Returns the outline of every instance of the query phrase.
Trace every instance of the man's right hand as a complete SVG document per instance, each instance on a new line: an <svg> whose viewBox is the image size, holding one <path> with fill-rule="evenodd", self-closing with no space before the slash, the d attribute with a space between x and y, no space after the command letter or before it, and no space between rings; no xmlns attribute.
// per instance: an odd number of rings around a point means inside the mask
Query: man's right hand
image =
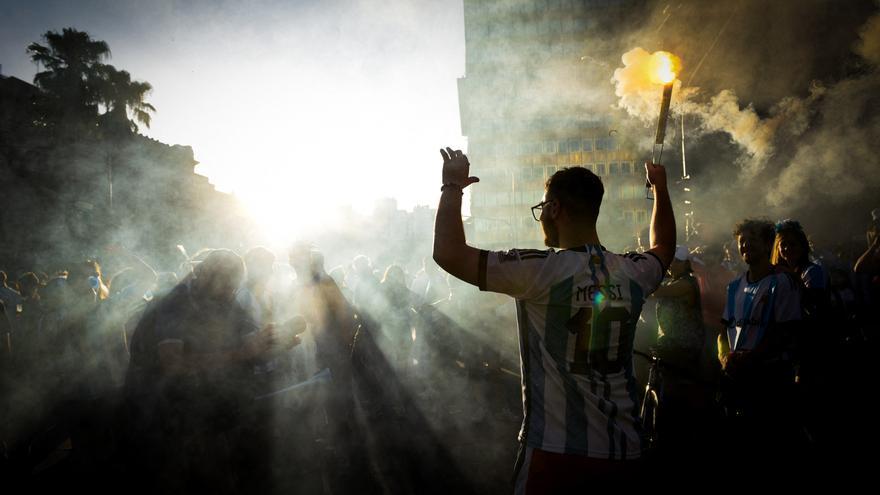
<svg viewBox="0 0 880 495"><path fill-rule="evenodd" d="M665 189L667 185L667 180L665 168L663 165L658 164L654 164L650 162L645 162L646 177L649 184L650 184L656 188L660 188Z"/></svg>

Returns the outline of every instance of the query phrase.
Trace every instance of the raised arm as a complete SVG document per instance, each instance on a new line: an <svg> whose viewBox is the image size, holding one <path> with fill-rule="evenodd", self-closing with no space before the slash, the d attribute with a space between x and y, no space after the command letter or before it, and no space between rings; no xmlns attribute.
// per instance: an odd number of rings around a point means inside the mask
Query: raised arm
<svg viewBox="0 0 880 495"><path fill-rule="evenodd" d="M435 223L433 258L441 268L457 278L473 285L478 285L479 260L480 251L466 244L461 212L463 189L469 185L480 180L476 177L469 176L469 163L467 157L460 150L445 149L440 151L444 161L443 165L441 195Z"/></svg>
<svg viewBox="0 0 880 495"><path fill-rule="evenodd" d="M665 168L661 165L646 162L645 166L648 182L652 185L654 200L650 232L650 241L651 247L649 251L656 255L663 264L664 270L668 267L674 256L676 245L676 230L674 214L668 192Z"/></svg>
<svg viewBox="0 0 880 495"><path fill-rule="evenodd" d="M870 274L880 272L880 235L873 236L873 238L868 248L859 258L855 264L853 271L858 274Z"/></svg>

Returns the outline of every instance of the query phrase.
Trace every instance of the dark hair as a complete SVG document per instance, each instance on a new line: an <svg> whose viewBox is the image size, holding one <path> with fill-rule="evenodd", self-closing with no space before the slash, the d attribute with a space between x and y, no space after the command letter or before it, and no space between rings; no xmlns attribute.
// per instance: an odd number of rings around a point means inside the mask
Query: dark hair
<svg viewBox="0 0 880 495"><path fill-rule="evenodd" d="M604 192L604 187L600 178L587 168L581 167L567 167L559 170L548 179L545 185L547 193L559 202L573 217L584 217L588 220L595 223L598 216Z"/></svg>
<svg viewBox="0 0 880 495"><path fill-rule="evenodd" d="M775 237L775 233L774 224L768 220L764 219L745 219L736 225L733 232L734 237L737 237L746 232L749 232L757 235L769 245L773 244Z"/></svg>
<svg viewBox="0 0 880 495"><path fill-rule="evenodd" d="M89 259L84 261L71 264L70 268L67 270L68 274L68 278L77 278L81 277L85 278L94 273L100 278L102 274L100 264L94 260Z"/></svg>
<svg viewBox="0 0 880 495"><path fill-rule="evenodd" d="M809 260L809 256L811 251L810 244L808 238L799 222L791 219L786 219L776 222L775 229L776 234L771 256L771 261L774 265L780 262L781 237L784 235L792 235L797 242L801 247L804 260Z"/></svg>
<svg viewBox="0 0 880 495"><path fill-rule="evenodd" d="M22 295L25 295L24 292L30 292L39 288L41 284L39 278L32 272L27 272L18 277L18 285L23 291Z"/></svg>
<svg viewBox="0 0 880 495"><path fill-rule="evenodd" d="M392 264L387 267L384 273L381 283L386 284L390 282L399 282L405 284L405 273L402 267L396 264Z"/></svg>
<svg viewBox="0 0 880 495"><path fill-rule="evenodd" d="M274 263L276 258L274 254L268 249L262 246L257 246L250 249L244 254L243 258L246 266L249 266L253 264L259 264L270 265Z"/></svg>
<svg viewBox="0 0 880 495"><path fill-rule="evenodd" d="M200 264L195 267L195 273L196 277L206 276L213 277L215 276L228 278L236 284L240 284L245 274L245 266L242 258L232 251L227 249L217 249L211 251Z"/></svg>

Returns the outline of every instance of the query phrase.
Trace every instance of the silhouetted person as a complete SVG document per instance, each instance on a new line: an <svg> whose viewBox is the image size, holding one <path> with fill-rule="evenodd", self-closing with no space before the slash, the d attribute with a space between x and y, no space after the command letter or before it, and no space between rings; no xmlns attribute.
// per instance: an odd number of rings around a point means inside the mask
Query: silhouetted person
<svg viewBox="0 0 880 495"><path fill-rule="evenodd" d="M706 339L702 316L699 285L692 272L690 254L686 246L678 246L673 260L668 269L669 279L651 295L657 298L656 312L659 332L657 343L657 354L661 360L662 390L656 427L657 431L659 450L657 458L671 471L685 465L695 466L703 460L711 431L714 400L714 384L707 382L701 360ZM703 464L701 469L706 469L709 464Z"/></svg>
<svg viewBox="0 0 880 495"><path fill-rule="evenodd" d="M247 488L237 485L238 450L241 443L241 423L244 410L253 402L252 373L254 360L276 349L295 345L298 341L276 342L276 333L271 329L260 330L235 299L234 295L244 278L245 268L240 257L228 250L217 250L209 253L195 268L192 274L161 300L148 308L136 330L131 342L131 359L125 387L132 423L132 451L135 465L143 471L144 489L175 493L194 492L235 493Z"/></svg>
<svg viewBox="0 0 880 495"><path fill-rule="evenodd" d="M775 234L773 223L761 220L745 220L735 227L734 232L742 259L749 269L728 285L728 300L723 317L724 328L719 340L719 355L725 374L724 402L730 422L722 440L733 458L739 460L744 456L761 456L751 463L770 474L773 470L768 463L780 456L787 457L779 461L789 462L798 448L799 430L794 399L794 369L791 357L794 337L799 330L801 315L800 296L797 280L790 274L776 272L770 261Z"/></svg>
<svg viewBox="0 0 880 495"><path fill-rule="evenodd" d="M380 286L382 296L380 304L379 320L382 326L383 333L389 344L390 357L400 372L406 372L411 362L411 354L413 345L412 330L414 313L412 309L416 295L407 288L404 270L399 265L391 265L386 270Z"/></svg>
<svg viewBox="0 0 880 495"><path fill-rule="evenodd" d="M522 447L517 466L517 493L562 493L624 482L637 473L642 444L638 424L638 402L632 368L632 347L636 326L644 299L658 287L675 250L675 223L667 190L665 169L661 165L646 164L646 172L655 196L651 233L652 248L644 254L617 255L604 250L595 229L604 190L601 180L587 168L575 167L560 169L546 183L544 200L533 208L533 215L541 224L547 245L560 250L515 249L505 252L489 252L470 247L466 242L460 211L464 188L480 179L469 177L469 162L461 151L443 150L442 193L435 223L434 260L450 274L481 289L509 294L516 299L519 320L523 397L525 416L520 436Z"/></svg>
<svg viewBox="0 0 880 495"><path fill-rule="evenodd" d="M332 375L332 382L322 389L318 399L326 420L326 426L320 433L328 449L328 462L332 479L331 490L344 492L356 490L369 491L371 486L369 467L363 453L365 449L365 435L356 424L356 411L351 352L358 320L352 307L345 299L333 279L325 272L323 256L306 244L298 244L289 251L289 261L297 276L293 300L297 312L307 320L315 345L315 360L318 369L328 368ZM361 265L361 276L373 277L371 273L367 274ZM367 283L362 279L358 284Z"/></svg>

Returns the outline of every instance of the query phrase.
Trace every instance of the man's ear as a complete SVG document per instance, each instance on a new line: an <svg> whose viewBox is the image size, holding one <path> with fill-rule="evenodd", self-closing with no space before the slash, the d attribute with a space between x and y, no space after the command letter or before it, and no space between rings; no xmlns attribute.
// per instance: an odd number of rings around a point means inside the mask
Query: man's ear
<svg viewBox="0 0 880 495"><path fill-rule="evenodd" d="M561 205L557 200L546 206L549 208L548 214L549 213L551 219L558 219L562 213Z"/></svg>

